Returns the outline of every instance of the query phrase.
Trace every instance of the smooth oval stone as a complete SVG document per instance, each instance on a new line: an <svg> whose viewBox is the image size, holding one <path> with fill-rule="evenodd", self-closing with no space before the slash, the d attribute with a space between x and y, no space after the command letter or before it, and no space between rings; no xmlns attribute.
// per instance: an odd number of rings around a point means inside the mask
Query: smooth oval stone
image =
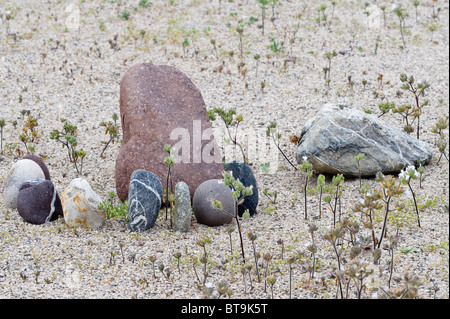
<svg viewBox="0 0 450 319"><path fill-rule="evenodd" d="M42 224L46 222L54 221L63 215L61 200L52 182L48 180L40 179L35 179L26 182L21 185L17 201L17 209L20 216L26 221L33 224Z"/></svg>
<svg viewBox="0 0 450 319"><path fill-rule="evenodd" d="M6 179L4 190L4 196L5 206L10 209L17 209L17 200L19 192L20 187L24 182L38 178L45 179L45 175L41 168L37 163L32 160L28 159L23 159L16 162L12 167Z"/></svg>

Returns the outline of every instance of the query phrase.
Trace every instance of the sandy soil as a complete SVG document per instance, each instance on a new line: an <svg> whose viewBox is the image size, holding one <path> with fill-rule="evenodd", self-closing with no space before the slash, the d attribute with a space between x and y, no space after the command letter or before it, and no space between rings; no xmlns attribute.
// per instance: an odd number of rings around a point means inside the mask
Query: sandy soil
<svg viewBox="0 0 450 319"><path fill-rule="evenodd" d="M300 132L305 122L326 102L343 103L378 114L378 102L391 101L399 105L414 103L412 95L402 90L399 74L405 72L431 84L425 98L430 100L421 117L421 139L429 143L436 155L427 167L421 190L416 180L413 184L419 199L422 228L417 228L410 197L404 197L410 211L399 231L400 239L394 254L393 289L405 287L404 274L420 278L419 298L448 298L448 210L444 208L448 199L449 165L444 158L438 163L439 154L431 128L439 117L448 116L449 76L449 1L438 1L439 15L433 19L432 0L420 0L417 17L411 1L370 1L366 9L363 1L338 0L333 10L331 1L322 1L326 6L327 23L317 21L320 2L279 0L273 9L267 5L264 36L261 27L261 9L255 0L220 1L214 0L154 0L146 7L137 1L0 1L0 117L6 120L3 144L5 154L0 161L0 193L10 167L18 158L12 150L16 147L25 150L18 138L24 122L21 110L28 109L37 119L42 136L36 146L36 153L44 157L59 193L77 176L63 149L49 137L51 130L61 127L60 118L78 125L80 146L87 152L83 176L103 199L115 187L114 166L119 144L108 147L105 158L98 157L106 137L100 123L119 111L119 88L121 77L131 65L142 62L172 65L186 73L200 90L208 107L236 108L243 117L239 138L244 141L256 133L259 141L270 143L264 133L270 121L276 120L282 137L281 146L292 159L296 147L289 142L289 135ZM172 231L162 214L152 230L137 234L128 232L123 222L112 219L100 230L69 229L62 220L39 226L26 224L15 211L9 211L0 200L0 298L202 298L204 294L193 269L193 257L201 258L203 249L195 243L204 236L210 238L206 282L214 287L222 278L228 281L233 298L272 298L271 288L257 281L254 265L251 271L252 288L247 276L245 288L240 269L238 232L232 233L233 255L226 226L211 228L193 222L191 232L184 234ZM260 254L273 253L268 272L277 279L273 289L273 298L289 298L289 258L304 252L304 257L292 264L292 298L335 298L338 291L334 274L337 263L333 248L321 237L332 224L332 214L325 213L323 219L304 219L304 174L293 170L277 152L277 171L264 175L260 167L267 160L262 153L249 158L261 190L279 191L276 205L261 195L258 215L243 222L244 246L249 265L253 262L252 245L246 234L250 231L257 235L256 248ZM387 289L390 255L383 249L379 267L372 264L372 252L368 249L359 256L376 268L376 285L368 283L361 298L386 297L380 288ZM307 225L312 221L318 225L316 273L312 281L305 269L313 260L305 248L311 241ZM357 200L358 179L346 180L341 206L343 216L350 216L350 209ZM409 14L405 21L405 49L402 43L398 19L391 6L402 3ZM332 59L330 87L325 83L323 69L328 63L325 52L340 52ZM318 193L308 194L310 216L318 216ZM383 117L390 125L403 126L399 114L389 114ZM350 264L349 252L351 245L342 245L344 267ZM172 271L169 279L165 278L157 267L161 262ZM237 25L244 22L242 57ZM356 286L352 280L348 298L356 298ZM156 278L149 257L156 256ZM181 252L179 271L173 255ZM224 126L213 123L218 137ZM203 278L202 264L195 267L199 277ZM386 6L385 23L379 6ZM376 184L373 179L364 179L364 183ZM315 188L317 174L309 184ZM216 40L217 52L210 42ZM349 75L355 85L349 86ZM382 73L382 84L377 80ZM381 221L376 227L380 233Z"/></svg>

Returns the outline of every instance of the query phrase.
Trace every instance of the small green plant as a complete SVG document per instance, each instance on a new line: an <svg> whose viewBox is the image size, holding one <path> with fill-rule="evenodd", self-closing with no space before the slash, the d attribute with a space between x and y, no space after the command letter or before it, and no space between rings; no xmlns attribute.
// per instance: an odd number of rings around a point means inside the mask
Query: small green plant
<svg viewBox="0 0 450 319"><path fill-rule="evenodd" d="M387 113L391 110L395 109L396 107L395 103L391 102L382 103L381 101L378 105L379 110L382 112L378 117L380 118L381 117L385 114Z"/></svg>
<svg viewBox="0 0 450 319"><path fill-rule="evenodd" d="M415 8L415 16L416 22L417 24L418 16L418 7L420 4L421 3L417 0L413 0L413 5Z"/></svg>
<svg viewBox="0 0 450 319"><path fill-rule="evenodd" d="M312 169L312 164L308 162L307 157L305 156L303 156L303 158L302 162L300 166L300 170L304 171L305 175L304 195L305 203L305 213L304 215L306 220L308 218L307 207L307 198L308 182L309 178L311 178L313 172Z"/></svg>
<svg viewBox="0 0 450 319"><path fill-rule="evenodd" d="M325 53L325 57L328 61L328 65L327 66L323 68L324 76L324 78L326 82L328 87L330 87L331 77L331 63L333 58L337 56L337 52L333 50L333 51Z"/></svg>
<svg viewBox="0 0 450 319"><path fill-rule="evenodd" d="M403 45L403 48L406 48L405 39L404 40L405 26L405 20L408 15L406 9L401 4L399 5L395 5L393 10L399 20L399 25L401 36L402 41Z"/></svg>
<svg viewBox="0 0 450 319"><path fill-rule="evenodd" d="M439 139L435 142L437 147L438 147L440 154L440 156L438 162L439 163L443 155L449 162L449 159L446 150L447 146L447 142L443 131L448 128L449 124L449 119L444 117L440 117L436 122L431 131L433 134L437 134L439 135Z"/></svg>
<svg viewBox="0 0 450 319"><path fill-rule="evenodd" d="M316 267L316 254L318 249L316 243L314 235L317 230L318 232L318 227L314 224L310 224L308 230L311 236L311 240L312 240L311 244L307 246L307 250L311 253L312 257L312 263L310 271L310 275L309 280L311 281L314 276L315 271Z"/></svg>
<svg viewBox="0 0 450 319"><path fill-rule="evenodd" d="M341 267L341 259L343 248L343 247L339 245L339 240L343 238L345 234L345 228L341 227L338 223L338 225L326 230L324 236L323 234L323 239L331 244L333 248L336 255L337 263L337 269L339 272L342 268ZM339 290L341 295L342 300L343 298L343 292L341 280L340 276L336 276L337 282L339 286Z"/></svg>
<svg viewBox="0 0 450 319"><path fill-rule="evenodd" d="M139 2L139 6L144 7L142 8L146 8L152 5L153 3L147 0L140 0Z"/></svg>
<svg viewBox="0 0 450 319"><path fill-rule="evenodd" d="M270 200L272 204L276 204L277 194L278 196L278 191L275 190L274 192L269 192L267 188L265 188L263 192L264 195Z"/></svg>
<svg viewBox="0 0 450 319"><path fill-rule="evenodd" d="M237 133L239 125L243 120L242 114L236 115L236 109L232 108L227 111L219 107L215 107L215 108L208 110L208 115L211 121L215 121L218 115L222 119L225 125L229 138L230 139L225 140L227 143L232 142L234 146L238 146L242 154L243 160L246 164L248 161L243 148L241 144L237 140ZM234 126L234 134L231 133L231 130Z"/></svg>
<svg viewBox="0 0 450 319"><path fill-rule="evenodd" d="M273 120L269 125L266 131L266 135L267 137L271 137L275 145L283 156L294 169L297 170L297 168L289 159L280 146L280 142L282 135L278 131L277 127L277 123Z"/></svg>
<svg viewBox="0 0 450 319"><path fill-rule="evenodd" d="M165 200L164 198L166 213L165 217L167 221L168 211L170 207L170 228L172 228L172 208L174 200L173 189L172 173L171 170L175 162L174 153L174 151L170 144L166 144L164 147L164 152L168 154L168 155L164 160L164 164L167 168L168 169L166 181Z"/></svg>
<svg viewBox="0 0 450 319"><path fill-rule="evenodd" d="M130 13L126 11L123 12L118 15L118 17L124 20L128 20L130 16Z"/></svg>
<svg viewBox="0 0 450 319"><path fill-rule="evenodd" d="M399 175L399 182L405 185L408 185L409 189L414 201L414 204L417 216L418 226L421 227L420 222L420 220L418 208L416 200L416 197L411 185L411 179L415 180L419 178L418 176L419 174L413 165L409 165L406 169L401 171Z"/></svg>
<svg viewBox="0 0 450 319"><path fill-rule="evenodd" d="M399 237L397 236L392 235L388 237L388 243L384 245L384 249L388 250L391 258L389 263L390 273L389 279L388 281L388 285L389 289L391 286L391 282L394 270L394 252L397 245L399 241Z"/></svg>
<svg viewBox="0 0 450 319"><path fill-rule="evenodd" d="M3 118L1 118L0 121L0 151L3 156L3 132L4 128L6 125L5 119Z"/></svg>
<svg viewBox="0 0 450 319"><path fill-rule="evenodd" d="M325 14L326 8L327 10L327 5L325 4L321 4L316 10L318 14L318 16L316 19L318 22L320 26L322 20L325 24L325 25L329 27L328 18L329 17Z"/></svg>
<svg viewBox="0 0 450 319"><path fill-rule="evenodd" d="M429 104L428 99L422 102L418 101L421 96L424 96L425 92L430 86L426 81L419 81L415 86L415 80L413 76L407 76L404 72L400 76L400 80L403 84L402 83L401 89L411 92L413 94L416 106L415 107L415 116L417 119L417 139L420 139L420 116L422 112L423 107Z"/></svg>
<svg viewBox="0 0 450 319"><path fill-rule="evenodd" d="M27 116L27 118L22 129L22 133L19 135L19 139L24 145L27 153L35 153L35 147L41 137L41 133L37 131L36 127L39 125L36 119L31 115L29 110L22 110L21 113L23 116Z"/></svg>
<svg viewBox="0 0 450 319"><path fill-rule="evenodd" d="M109 135L109 139L107 142L103 141L101 143L105 145L100 155L103 159L104 153L107 148L111 143L113 144L117 142L119 142L119 126L117 123L118 119L118 115L114 112L112 116L113 122L109 121L110 122L101 122L100 125L101 127L105 127L105 135Z"/></svg>
<svg viewBox="0 0 450 319"><path fill-rule="evenodd" d="M257 239L257 235L252 232L249 232L247 235L252 244L254 254L255 266L257 277L258 282L260 282L259 268L258 265L258 259L259 253L258 255L256 251L255 240Z"/></svg>
<svg viewBox="0 0 450 319"><path fill-rule="evenodd" d="M329 209L333 214L333 226L337 225L336 224L336 215L338 210L337 206L340 200L343 191L344 177L342 174L338 174L338 175L332 177L332 183L329 185L325 185L325 189L329 195L325 196L324 201L329 205ZM332 204L333 199L334 200L334 204ZM339 216L340 214L340 208L339 210Z"/></svg>
<svg viewBox="0 0 450 319"><path fill-rule="evenodd" d="M188 38L184 38L184 39L181 44L182 44L183 53L183 57L186 57L187 55L187 51L186 51L189 45L189 40Z"/></svg>
<svg viewBox="0 0 450 319"><path fill-rule="evenodd" d="M284 43L283 41L279 42L276 41L275 38L272 37L270 40L271 44L268 47L270 50L276 53L278 52L282 52L284 49Z"/></svg>
<svg viewBox="0 0 450 319"><path fill-rule="evenodd" d="M265 262L265 266L264 283L264 292L267 292L267 281L268 267L269 263L272 259L272 254L268 253L267 253L263 255L263 258Z"/></svg>
<svg viewBox="0 0 450 319"><path fill-rule="evenodd" d="M322 214L322 203L323 189L325 185L325 176L321 174L319 174L317 181L317 186L319 193L319 218L321 218Z"/></svg>
<svg viewBox="0 0 450 319"><path fill-rule="evenodd" d="M123 203L119 201L115 206L115 201L117 197L115 191L111 191L109 192L108 193L108 199L101 202L98 208L100 210L104 212L105 212L106 216L109 220L111 218L115 219L126 220L128 212L128 202L126 199Z"/></svg>
<svg viewBox="0 0 450 319"><path fill-rule="evenodd" d="M242 234L240 222L239 223L238 205L240 205L245 201L245 197L253 195L252 186L246 188L239 180L235 180L231 172L225 171L223 174L223 182L225 186L230 186L232 190L232 195L235 203L234 212L228 212L224 210L221 202L216 199L211 200L213 208L221 210L224 213L228 215L231 213L236 223L239 234L241 247L241 252L244 263L245 263L245 255ZM249 214L247 210L242 216L244 218L248 218Z"/></svg>
<svg viewBox="0 0 450 319"><path fill-rule="evenodd" d="M63 124L64 122L63 129L60 131L56 129L50 133L50 138L57 141L61 143L63 148L67 148L69 160L70 162L74 163L77 172L80 176L82 173L83 165L83 161L86 155L86 153L82 148L78 150L75 148L78 146L77 137L77 126L71 124L64 119L60 119ZM80 167L78 167L78 161L80 161Z"/></svg>
<svg viewBox="0 0 450 319"><path fill-rule="evenodd" d="M400 182L391 175L385 176L379 172L376 176L376 180L379 184L382 190L382 191L377 194L377 197L383 201L385 205L385 209L383 225L379 241L378 242L378 248L382 247L381 246L382 240L386 237L387 225L387 221L391 210L390 205L392 199L398 197L404 193L403 189Z"/></svg>
<svg viewBox="0 0 450 319"><path fill-rule="evenodd" d="M262 34L264 37L264 25L267 5L269 2L269 0L258 0L259 5L262 11L262 25L261 23Z"/></svg>

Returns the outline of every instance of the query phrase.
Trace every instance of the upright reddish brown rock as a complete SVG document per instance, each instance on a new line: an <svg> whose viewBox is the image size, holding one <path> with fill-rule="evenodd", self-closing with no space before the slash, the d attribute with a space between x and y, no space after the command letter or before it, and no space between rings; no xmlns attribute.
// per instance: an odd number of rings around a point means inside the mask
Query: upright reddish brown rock
<svg viewBox="0 0 450 319"><path fill-rule="evenodd" d="M171 144L176 151L175 155L176 163L171 169L174 188L178 182L182 181L188 184L192 196L199 185L204 181L221 177L223 169L220 150L214 138L204 101L200 92L185 74L173 67L163 65L159 66L147 63L133 65L124 75L120 87L120 110L123 133L123 141L116 162L116 189L119 199L123 200L127 199L131 173L138 169L144 169L157 175L166 189L166 182L167 168L164 164L164 160L167 155L164 151L164 144Z"/></svg>

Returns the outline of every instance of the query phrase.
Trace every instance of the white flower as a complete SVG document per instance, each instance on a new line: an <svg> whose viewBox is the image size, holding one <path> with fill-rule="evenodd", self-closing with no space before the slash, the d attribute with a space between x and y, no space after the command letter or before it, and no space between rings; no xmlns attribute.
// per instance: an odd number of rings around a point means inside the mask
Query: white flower
<svg viewBox="0 0 450 319"><path fill-rule="evenodd" d="M410 190L408 188L407 190L406 188L405 193L407 196L411 196L412 195Z"/></svg>
<svg viewBox="0 0 450 319"><path fill-rule="evenodd" d="M205 287L208 288L213 288L213 284L211 282L207 282L206 284L205 282Z"/></svg>
<svg viewBox="0 0 450 319"><path fill-rule="evenodd" d="M393 4L392 7L392 11L394 11L398 8L398 4Z"/></svg>
<svg viewBox="0 0 450 319"><path fill-rule="evenodd" d="M302 157L303 161L307 161L308 157L306 156L304 156Z"/></svg>

